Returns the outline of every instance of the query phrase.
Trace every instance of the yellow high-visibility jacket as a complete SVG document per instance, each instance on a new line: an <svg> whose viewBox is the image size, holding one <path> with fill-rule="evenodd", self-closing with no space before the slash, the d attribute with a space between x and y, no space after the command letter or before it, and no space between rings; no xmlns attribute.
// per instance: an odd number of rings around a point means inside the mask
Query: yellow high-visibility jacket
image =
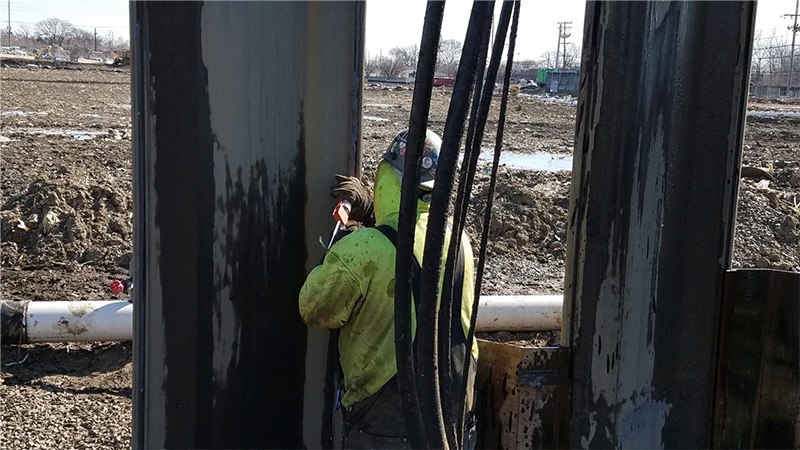
<svg viewBox="0 0 800 450"><path fill-rule="evenodd" d="M299 307L302 318L309 326L328 329L341 329L338 342L341 366L344 372L345 392L342 403L345 408L373 395L396 374L394 326L395 247L378 229L363 228L343 238L328 251L322 264L312 270L300 292ZM378 168L375 182L374 207L376 224L397 227L400 199L400 181L395 171L383 161ZM465 267L462 298L461 321L466 336L472 311L474 284L473 278L474 266L472 251L468 239L465 234L462 239ZM414 252L421 265L427 226L429 202L418 201ZM477 343L473 343L472 354L477 361L478 353ZM450 237L449 228L445 238L445 256ZM412 332L416 333L416 322L412 312Z"/></svg>

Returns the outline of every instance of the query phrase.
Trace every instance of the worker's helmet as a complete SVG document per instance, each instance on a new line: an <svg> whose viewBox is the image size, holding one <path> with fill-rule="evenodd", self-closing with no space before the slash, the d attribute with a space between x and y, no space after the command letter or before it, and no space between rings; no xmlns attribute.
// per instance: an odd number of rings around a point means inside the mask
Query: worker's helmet
<svg viewBox="0 0 800 450"><path fill-rule="evenodd" d="M428 190L432 189L435 177L441 145L441 138L431 130L427 130L424 145L420 169L421 173L420 180L420 186ZM407 130L397 134L387 150L383 155L383 159L393 167L400 177L402 177L405 163L405 155L408 136Z"/></svg>

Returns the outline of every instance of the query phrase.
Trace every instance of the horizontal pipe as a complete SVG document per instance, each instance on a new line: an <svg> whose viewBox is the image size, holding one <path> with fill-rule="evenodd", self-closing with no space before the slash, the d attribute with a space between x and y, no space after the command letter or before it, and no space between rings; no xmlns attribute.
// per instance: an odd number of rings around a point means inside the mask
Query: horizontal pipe
<svg viewBox="0 0 800 450"><path fill-rule="evenodd" d="M52 342L120 341L132 341L132 304L126 301L3 301L0 308L0 315L2 319L2 341L9 344ZM563 297L559 295L538 295L524 296L481 296L476 332L508 331L513 332L546 331L560 329Z"/></svg>
<svg viewBox="0 0 800 450"><path fill-rule="evenodd" d="M563 295L504 295L500 296L481 296L476 327L477 332L507 331L512 332L547 331L560 330L562 319Z"/></svg>
<svg viewBox="0 0 800 450"><path fill-rule="evenodd" d="M132 337L132 304L126 301L26 301L24 302L2 302L2 313L4 326L2 333L2 341L9 343L72 342L101 341L130 341Z"/></svg>

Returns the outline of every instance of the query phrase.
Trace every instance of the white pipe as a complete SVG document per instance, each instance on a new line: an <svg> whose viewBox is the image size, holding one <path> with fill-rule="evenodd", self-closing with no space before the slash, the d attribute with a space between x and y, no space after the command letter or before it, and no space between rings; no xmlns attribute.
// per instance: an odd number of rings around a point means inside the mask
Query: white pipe
<svg viewBox="0 0 800 450"><path fill-rule="evenodd" d="M476 327L477 332L507 331L512 332L549 331L561 329L562 319L563 295L504 295L502 296L481 296Z"/></svg>
<svg viewBox="0 0 800 450"><path fill-rule="evenodd" d="M122 341L132 341L132 304L126 301L24 301L25 306L17 311L22 327L12 327L23 333L22 342L45 342ZM559 295L534 295L532 296L481 296L476 331L481 332L507 331L512 332L547 331L561 329L563 296ZM18 337L8 338L8 342L17 342Z"/></svg>
<svg viewBox="0 0 800 450"><path fill-rule="evenodd" d="M71 342L94 341L132 341L132 304L126 301L33 301L28 303L25 313L25 325L28 342Z"/></svg>

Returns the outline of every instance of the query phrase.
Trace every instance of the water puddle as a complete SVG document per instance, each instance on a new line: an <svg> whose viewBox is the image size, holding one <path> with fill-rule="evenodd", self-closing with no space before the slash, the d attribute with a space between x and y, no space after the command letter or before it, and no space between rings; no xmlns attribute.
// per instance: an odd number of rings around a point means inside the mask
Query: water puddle
<svg viewBox="0 0 800 450"><path fill-rule="evenodd" d="M379 117L375 116L370 116L364 115L363 118L364 120L382 122L389 122L389 119Z"/></svg>
<svg viewBox="0 0 800 450"><path fill-rule="evenodd" d="M72 129L50 128L6 128L5 131L10 134L30 134L44 136L67 136L81 141L94 139L99 136L107 135L109 131L103 130L86 130Z"/></svg>
<svg viewBox="0 0 800 450"><path fill-rule="evenodd" d="M800 118L800 112L776 111L748 111L747 114L748 116L765 117L796 117Z"/></svg>
<svg viewBox="0 0 800 450"><path fill-rule="evenodd" d="M572 170L572 163L573 157L570 155L566 155L546 153L523 154L519 153L501 153L500 164L512 169L527 170L550 171L555 171ZM494 156L492 152L483 152L479 155L479 159L489 162L493 161Z"/></svg>
<svg viewBox="0 0 800 450"><path fill-rule="evenodd" d="M519 153L501 153L500 161L500 165L510 169L540 171L557 171L572 170L573 156L564 154L540 153L527 154ZM479 160L486 164L491 164L494 157L494 152L484 149L479 156ZM464 157L462 153L459 162Z"/></svg>

